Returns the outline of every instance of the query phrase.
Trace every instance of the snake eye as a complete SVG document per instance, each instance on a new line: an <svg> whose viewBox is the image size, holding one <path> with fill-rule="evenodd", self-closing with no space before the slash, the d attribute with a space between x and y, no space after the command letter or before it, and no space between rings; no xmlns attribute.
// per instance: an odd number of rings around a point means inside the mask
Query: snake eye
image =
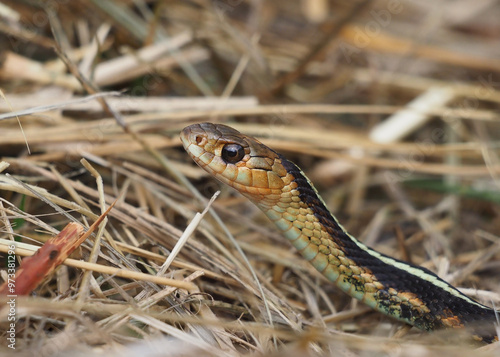
<svg viewBox="0 0 500 357"><path fill-rule="evenodd" d="M229 163L234 164L241 160L245 155L245 153L244 149L241 145L235 144L228 144L223 147L222 151L222 155L221 155L223 160Z"/></svg>

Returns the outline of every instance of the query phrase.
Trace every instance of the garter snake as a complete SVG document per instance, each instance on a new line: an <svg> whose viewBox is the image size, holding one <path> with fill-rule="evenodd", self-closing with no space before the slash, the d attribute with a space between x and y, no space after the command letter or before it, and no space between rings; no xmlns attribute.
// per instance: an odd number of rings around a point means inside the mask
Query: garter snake
<svg viewBox="0 0 500 357"><path fill-rule="evenodd" d="M387 256L368 247L350 235L330 212L312 184L298 167L284 157L255 139L225 125L202 123L186 127L180 134L183 146L197 164L220 181L234 188L260 208L299 252L321 273L343 291L381 313L421 329L429 331L445 328L468 328L475 339L489 343L498 340L495 330L496 311L468 297L427 269Z"/></svg>

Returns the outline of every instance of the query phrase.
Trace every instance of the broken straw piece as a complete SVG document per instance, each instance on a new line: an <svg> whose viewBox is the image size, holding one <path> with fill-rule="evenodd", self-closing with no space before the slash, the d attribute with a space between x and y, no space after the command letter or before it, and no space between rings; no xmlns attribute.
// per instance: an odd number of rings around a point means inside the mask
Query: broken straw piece
<svg viewBox="0 0 500 357"><path fill-rule="evenodd" d="M380 143L389 143L398 141L406 136L425 123L431 116L434 111L443 107L455 97L454 91L448 87L432 87L407 104L407 108L395 113L384 121L373 128L368 136L372 141Z"/></svg>

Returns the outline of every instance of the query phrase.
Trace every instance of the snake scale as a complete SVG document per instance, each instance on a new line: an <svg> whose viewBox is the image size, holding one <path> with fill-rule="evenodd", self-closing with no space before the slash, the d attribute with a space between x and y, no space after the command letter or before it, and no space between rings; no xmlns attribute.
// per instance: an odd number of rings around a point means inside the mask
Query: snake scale
<svg viewBox="0 0 500 357"><path fill-rule="evenodd" d="M490 343L498 340L495 328L497 321L496 311L471 299L427 269L387 256L368 247L350 235L330 212L312 184L300 169L284 157L252 137L245 135L230 127L222 124L202 123L186 127L180 134L183 146L197 164L220 181L234 188L260 208L299 252L322 274L344 292L379 312L423 330L430 331L445 328L467 328L476 340Z"/></svg>

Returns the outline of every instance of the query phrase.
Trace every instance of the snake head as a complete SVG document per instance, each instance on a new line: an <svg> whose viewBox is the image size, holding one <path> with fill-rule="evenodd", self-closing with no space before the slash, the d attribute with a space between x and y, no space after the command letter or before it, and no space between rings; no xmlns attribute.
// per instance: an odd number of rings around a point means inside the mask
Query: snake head
<svg viewBox="0 0 500 357"><path fill-rule="evenodd" d="M184 148L198 165L222 182L231 186L256 203L264 201L271 196L280 195L285 184L283 180L287 173L281 163L280 155L252 137L247 136L230 127L220 124L202 123L188 126L182 130L180 135Z"/></svg>

